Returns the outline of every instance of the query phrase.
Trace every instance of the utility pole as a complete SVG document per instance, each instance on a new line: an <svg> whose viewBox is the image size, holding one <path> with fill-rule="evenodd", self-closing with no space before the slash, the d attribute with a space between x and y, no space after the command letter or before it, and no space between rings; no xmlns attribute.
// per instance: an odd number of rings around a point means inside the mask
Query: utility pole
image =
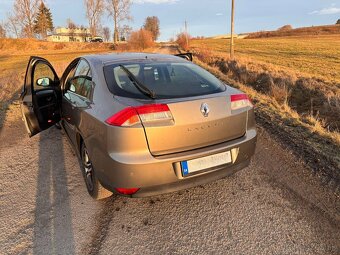
<svg viewBox="0 0 340 255"><path fill-rule="evenodd" d="M185 19L185 29L186 43L186 47L188 50L189 45L188 38L188 33L187 22Z"/></svg>
<svg viewBox="0 0 340 255"><path fill-rule="evenodd" d="M235 5L234 4L234 0L232 0L231 17L231 31L230 48L230 57L233 61L234 57L234 9Z"/></svg>

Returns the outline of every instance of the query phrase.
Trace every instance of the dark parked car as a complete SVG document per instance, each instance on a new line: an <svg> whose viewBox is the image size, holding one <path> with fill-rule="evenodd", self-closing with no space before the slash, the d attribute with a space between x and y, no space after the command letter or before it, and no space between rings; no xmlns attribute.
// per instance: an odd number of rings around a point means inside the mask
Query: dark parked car
<svg viewBox="0 0 340 255"><path fill-rule="evenodd" d="M138 197L147 196L179 190L213 181L234 173L248 165L255 149L257 135L255 126L253 105L244 93L223 83L207 71L187 60L191 59L191 55L181 55L184 59L176 56L141 53L91 55L78 58L70 63L60 79L49 62L41 57L31 57L27 68L24 87L21 97L21 106L24 120L29 136L32 136L60 122L60 123L82 163L82 171L89 194L96 199L104 198L114 193Z"/></svg>
<svg viewBox="0 0 340 255"><path fill-rule="evenodd" d="M102 43L103 42L103 38L99 37L95 37L91 39L90 42L98 42Z"/></svg>

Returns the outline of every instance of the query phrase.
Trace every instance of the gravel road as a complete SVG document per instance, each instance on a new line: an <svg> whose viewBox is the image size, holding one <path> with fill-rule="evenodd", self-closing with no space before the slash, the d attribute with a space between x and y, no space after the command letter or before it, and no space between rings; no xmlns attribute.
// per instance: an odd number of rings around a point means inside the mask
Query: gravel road
<svg viewBox="0 0 340 255"><path fill-rule="evenodd" d="M270 137L263 129L259 127L259 139L255 157L249 167L230 177L202 186L175 193L150 198L136 199L120 197L113 197L103 201L93 201L87 193L82 178L78 162L65 136L57 128L52 128L30 139L26 135L20 116L19 106L14 103L7 112L3 128L0 131L0 183L0 254L340 254L340 201L338 195L322 185L318 178L287 150Z"/></svg>

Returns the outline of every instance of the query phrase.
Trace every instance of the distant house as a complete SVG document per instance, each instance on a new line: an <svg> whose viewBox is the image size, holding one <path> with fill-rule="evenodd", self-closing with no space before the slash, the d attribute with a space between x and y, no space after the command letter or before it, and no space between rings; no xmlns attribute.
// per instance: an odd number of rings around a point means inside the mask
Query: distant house
<svg viewBox="0 0 340 255"><path fill-rule="evenodd" d="M74 28L76 29L69 28L59 27L61 28L56 28L55 33L51 35L50 34L47 38L48 41L57 42L90 42L91 38L90 30L87 28Z"/></svg>

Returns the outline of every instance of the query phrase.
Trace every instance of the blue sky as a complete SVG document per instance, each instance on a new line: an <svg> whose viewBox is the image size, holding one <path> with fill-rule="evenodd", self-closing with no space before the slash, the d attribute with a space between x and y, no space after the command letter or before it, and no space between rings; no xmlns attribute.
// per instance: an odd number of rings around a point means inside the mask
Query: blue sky
<svg viewBox="0 0 340 255"><path fill-rule="evenodd" d="M131 10L131 15L135 18L129 23L135 30L141 27L146 17L155 15L159 17L161 24L161 40L167 40L175 34L183 30L185 20L187 20L190 34L194 36L202 35L209 36L229 33L230 29L230 12L231 0L141 0L133 0L133 4ZM240 33L263 30L272 30L289 23L295 27L328 24L334 24L340 17L340 0L235 0L236 10L235 27L236 33ZM53 15L55 26L64 26L67 18L70 18L80 25L87 25L83 0L45 0ZM6 17L6 13L11 11L14 0L0 0L0 20L4 21ZM112 28L113 26L112 21L105 15L103 19L103 24Z"/></svg>

